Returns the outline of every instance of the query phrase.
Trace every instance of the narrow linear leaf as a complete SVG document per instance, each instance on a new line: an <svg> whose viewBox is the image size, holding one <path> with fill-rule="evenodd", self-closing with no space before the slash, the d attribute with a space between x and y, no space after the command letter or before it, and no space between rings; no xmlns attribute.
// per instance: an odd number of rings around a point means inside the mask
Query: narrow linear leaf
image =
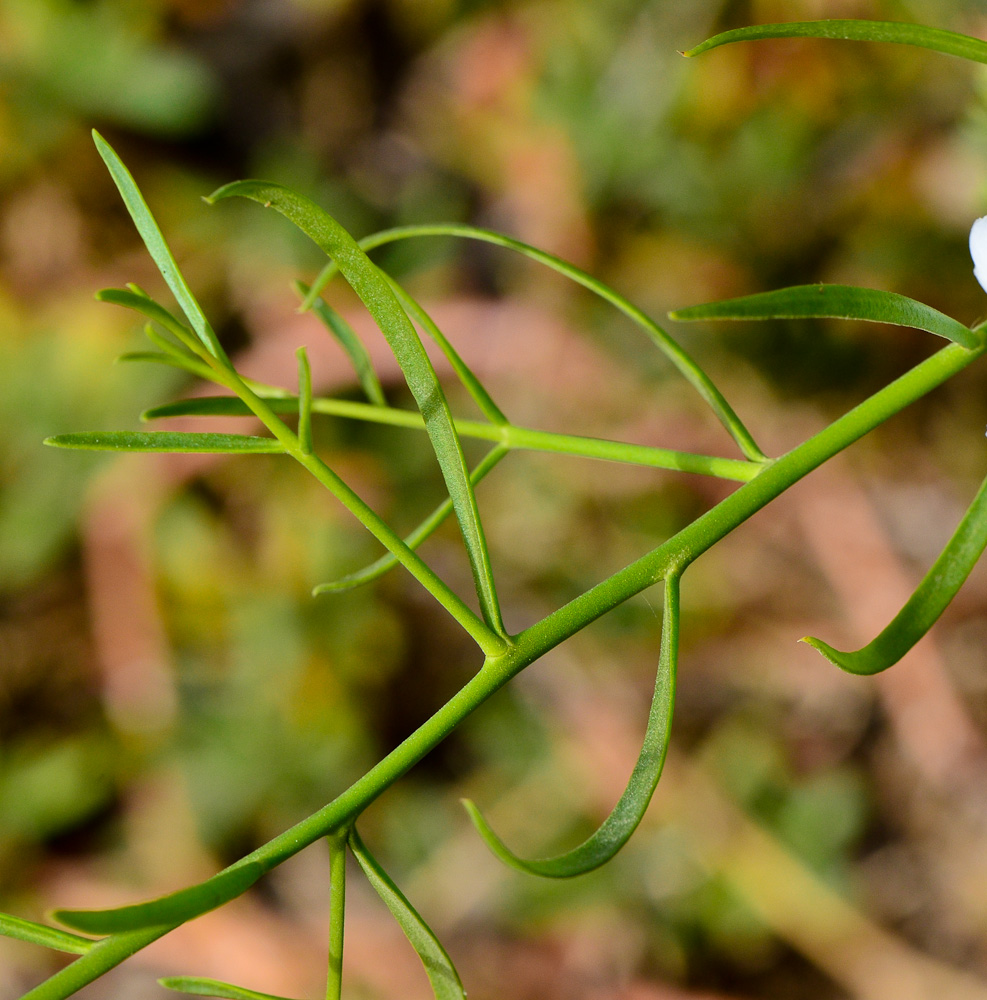
<svg viewBox="0 0 987 1000"><path fill-rule="evenodd" d="M214 192L209 201L242 196L276 209L310 237L321 249L334 259L341 273L364 303L387 339L422 414L461 528L485 622L494 635L506 636L486 544L462 449L445 396L419 337L386 280L349 233L331 216L310 200L279 185L247 180L227 185Z"/></svg>
<svg viewBox="0 0 987 1000"><path fill-rule="evenodd" d="M819 21L775 23L751 26L727 31L716 35L682 54L690 58L728 43L778 38L803 37L844 40L886 42L916 46L976 62L987 63L987 42L970 36L932 27L902 22L887 22L852 19L832 19Z"/></svg>
<svg viewBox="0 0 987 1000"><path fill-rule="evenodd" d="M174 928L165 924L136 931L111 935L93 943L91 948L23 995L20 1000L65 1000Z"/></svg>
<svg viewBox="0 0 987 1000"><path fill-rule="evenodd" d="M349 845L353 854L368 880L393 915L422 961L436 1000L465 1000L466 994L458 974L449 956L434 933L370 853L354 828L350 832Z"/></svg>
<svg viewBox="0 0 987 1000"><path fill-rule="evenodd" d="M382 406L387 404L380 381L374 369L367 349L349 323L321 297L316 296L313 300L310 308L341 346L348 357L355 370L360 386L371 403ZM298 280L294 285L296 291L305 302L308 298L311 289L304 283Z"/></svg>
<svg viewBox="0 0 987 1000"><path fill-rule="evenodd" d="M184 399L152 407L142 412L141 421L149 421L158 419L196 416L206 417L217 416L231 416L254 417L253 411L237 396L204 396ZM286 413L297 412L297 397L292 396L284 400L268 400L269 405L277 412Z"/></svg>
<svg viewBox="0 0 987 1000"><path fill-rule="evenodd" d="M0 913L0 935L66 953L82 955L89 951L97 942L74 934L8 914Z"/></svg>
<svg viewBox="0 0 987 1000"><path fill-rule="evenodd" d="M815 637L806 637L801 640L812 646L843 670L857 675L871 675L882 671L895 664L927 633L952 600L987 546L987 479L985 479L955 532L916 590L890 624L871 643L856 651L843 653Z"/></svg>
<svg viewBox="0 0 987 1000"><path fill-rule="evenodd" d="M668 747L673 709L678 657L679 575L666 577L660 654L654 694L642 748L626 788L612 811L597 830L581 844L568 852L552 858L536 860L524 860L512 852L495 833L472 802L464 799L464 804L474 825L493 853L509 866L529 874L552 878L568 878L588 872L608 862L624 845L642 820L660 778Z"/></svg>
<svg viewBox="0 0 987 1000"><path fill-rule="evenodd" d="M321 584L314 588L312 594L316 596L329 593L340 593L369 583L383 576L397 565L397 559L392 553L387 554L360 570L333 581ZM452 512L451 500L447 498L404 539L409 548L415 549L431 536ZM471 481L474 486L486 476L510 450L505 446L497 446L488 452L471 473Z"/></svg>
<svg viewBox="0 0 987 1000"><path fill-rule="evenodd" d="M179 992L200 996L224 998L228 1000L288 1000L280 996L255 991L217 980L207 978L182 976L160 978L158 981L161 986Z"/></svg>
<svg viewBox="0 0 987 1000"><path fill-rule="evenodd" d="M138 231L156 265L199 339L209 352L218 359L226 361L226 356L212 328L182 275L167 244L134 179L117 154L94 129L92 135L98 151L111 175Z"/></svg>
<svg viewBox="0 0 987 1000"><path fill-rule="evenodd" d="M144 452L256 454L282 454L285 450L283 445L274 438L212 433L174 432L152 432L99 431L62 434L45 439L44 444L55 447L80 450Z"/></svg>
<svg viewBox="0 0 987 1000"><path fill-rule="evenodd" d="M393 279L385 275L390 286L410 317L419 325L440 348L458 377L483 415L492 423L499 426L509 425L508 419L494 402L485 388L425 310Z"/></svg>
<svg viewBox="0 0 987 1000"><path fill-rule="evenodd" d="M178 925L209 911L239 896L253 885L265 871L257 862L246 862L227 869L202 883L147 902L106 910L59 910L54 912L54 918L66 926L85 933L102 934L115 934L154 927Z"/></svg>
<svg viewBox="0 0 987 1000"><path fill-rule="evenodd" d="M325 994L326 1000L341 1000L342 994L343 948L344 943L347 847L349 827L329 834L328 838L330 853L330 894L329 939L326 989Z"/></svg>
<svg viewBox="0 0 987 1000"><path fill-rule="evenodd" d="M121 362L147 362L165 365L186 371L203 379L211 379L212 371L192 357L183 358L169 352L138 351L124 353L116 359Z"/></svg>
<svg viewBox="0 0 987 1000"><path fill-rule="evenodd" d="M477 240L506 248L544 265L586 288L615 307L640 328L703 398L749 460L761 462L767 459L743 423L711 380L690 355L654 320L609 286L568 262L522 242L493 231L462 224L434 224L418 226L398 227L373 234L360 241L360 246L367 250L405 239L424 237L453 237ZM335 261L330 261L313 283L309 296L300 308L304 311L313 297L321 291L336 272Z"/></svg>
<svg viewBox="0 0 987 1000"><path fill-rule="evenodd" d="M312 385L311 370L306 351L304 347L300 347L296 353L299 371L298 418L298 438L303 453L311 455L313 448L311 417L312 417Z"/></svg>
<svg viewBox="0 0 987 1000"><path fill-rule="evenodd" d="M794 318L833 318L874 322L913 328L932 333L970 349L979 347L979 339L973 331L949 316L925 304L896 293L842 285L817 284L798 286L690 307L670 312L669 316L676 321L717 320L744 320Z"/></svg>
<svg viewBox="0 0 987 1000"><path fill-rule="evenodd" d="M167 330L189 350L201 357L205 354L203 347L194 333L170 312L135 286L128 289L107 288L97 292L95 297L97 301L118 305L138 312ZM159 347L166 349L162 343L158 342ZM169 348L176 350L170 343Z"/></svg>

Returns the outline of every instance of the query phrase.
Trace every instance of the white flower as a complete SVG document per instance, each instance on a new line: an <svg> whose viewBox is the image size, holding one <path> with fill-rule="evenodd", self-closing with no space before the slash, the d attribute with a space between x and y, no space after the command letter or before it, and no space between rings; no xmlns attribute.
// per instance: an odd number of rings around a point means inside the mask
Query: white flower
<svg viewBox="0 0 987 1000"><path fill-rule="evenodd" d="M972 225L969 240L970 251L974 264L974 275L983 288L987 291L987 216L978 218Z"/></svg>

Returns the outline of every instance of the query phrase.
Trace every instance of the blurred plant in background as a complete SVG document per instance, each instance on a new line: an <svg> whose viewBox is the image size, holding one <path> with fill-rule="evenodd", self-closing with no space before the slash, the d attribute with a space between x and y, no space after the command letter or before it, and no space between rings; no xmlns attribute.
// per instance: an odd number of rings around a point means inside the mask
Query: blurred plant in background
<svg viewBox="0 0 987 1000"><path fill-rule="evenodd" d="M43 450L44 436L79 427L119 427L181 386L174 372L115 369L108 361L138 343L133 319L91 299L97 286L159 283L88 139L94 124L124 153L225 343L252 377L290 385L295 346L308 343L322 392L349 385L348 371L311 316L296 316L291 279L320 268L319 252L263 212L208 209L198 198L234 176L261 176L299 188L359 234L391 224L447 220L492 225L598 273L648 312L814 280L900 291L970 322L987 313L965 249L970 221L986 211L987 81L984 68L899 47L794 40L728 47L686 64L675 51L737 24L829 17L917 20L987 38L987 18L978 2L556 0L0 1L0 856L0 908L40 918L44 905L110 904L167 890L213 871L319 806L403 737L465 681L471 662L454 654L461 638L402 575L345 595L310 598L313 584L345 574L379 554L355 523L274 458L241 463L208 457L93 459ZM457 800L468 791L508 840L539 852L563 829L572 841L607 813L632 767L652 683L660 622L644 597L616 610L500 694L366 815L363 832L448 945L475 997L905 996L912 971L939 962L943 997L982 995L955 968L987 975L985 574L977 571L931 637L897 668L871 681L844 676L793 640L811 631L866 642L893 615L948 536L981 473L987 387L973 370L911 408L731 537L690 571L673 757L643 830L610 867L559 887L502 870L467 824ZM635 332L580 291L491 248L433 243L412 260L403 244L389 251L389 268L416 267L410 285L512 414L530 425L708 451L720 431ZM511 628L523 627L679 528L725 493L703 478L515 455L479 491ZM927 335L895 328L806 320L676 330L777 454L928 353ZM250 900L196 922L136 959L156 971L235 977L274 992L312 994L322 976L326 877L308 853L278 870ZM320 425L337 470L403 531L443 495L428 449L398 429ZM365 996L428 996L418 963L375 900L352 889L346 970ZM0 939L0 996L17 996L55 966L36 950ZM466 583L452 527L429 542L429 558ZM392 398L402 398L398 372L368 332ZM90 989L110 994L133 988L127 966ZM359 322L353 297L337 288L333 304Z"/></svg>

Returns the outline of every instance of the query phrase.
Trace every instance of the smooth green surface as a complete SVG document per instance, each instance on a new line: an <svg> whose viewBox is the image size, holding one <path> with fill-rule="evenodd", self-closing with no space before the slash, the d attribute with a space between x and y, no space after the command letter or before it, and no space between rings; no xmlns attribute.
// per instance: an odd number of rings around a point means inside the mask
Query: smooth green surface
<svg viewBox="0 0 987 1000"><path fill-rule="evenodd" d="M793 37L882 42L916 46L976 62L987 63L987 42L973 37L941 29L903 22L888 22L857 19L829 19L820 21L774 23L745 27L723 32L684 52L684 56L691 57L729 43Z"/></svg>
<svg viewBox="0 0 987 1000"><path fill-rule="evenodd" d="M95 130L92 134L95 144L117 187L134 223L154 261L202 344L214 357L224 359L225 355L212 328L182 275L168 246L150 210L130 173L115 152Z"/></svg>
<svg viewBox="0 0 987 1000"><path fill-rule="evenodd" d="M972 330L950 317L920 302L895 293L841 285L818 284L793 287L680 309L668 314L675 321L776 319L781 318L835 318L885 323L927 331L971 349L979 345L980 338Z"/></svg>
<svg viewBox="0 0 987 1000"><path fill-rule="evenodd" d="M218 874L201 885L182 890L147 902L106 910L58 910L52 915L62 924L85 933L102 934L115 934L157 926L178 924L184 920L189 904L193 904L199 914L207 912L240 895L253 885L266 869L258 863L246 859Z"/></svg>
<svg viewBox="0 0 987 1000"><path fill-rule="evenodd" d="M456 513L473 573L476 590L485 622L494 635L506 638L486 542L461 446L444 393L422 343L388 282L348 232L330 215L310 200L280 185L253 180L236 182L218 189L208 200L213 202L231 197L244 197L277 210L297 226L336 263L340 272L363 302L385 336L421 412Z"/></svg>
<svg viewBox="0 0 987 1000"><path fill-rule="evenodd" d="M347 591L371 582L381 577L398 564L396 560L389 552L362 569L349 574L337 580L317 585L313 590L313 596ZM414 550L436 531L452 512L452 502L447 498L405 538L405 543ZM509 450L502 446L497 446L488 452L471 473L471 482L476 485L507 455Z"/></svg>
<svg viewBox="0 0 987 1000"><path fill-rule="evenodd" d="M568 878L594 870L611 860L629 839L643 818L660 778L668 748L674 704L678 651L679 609L679 579L674 572L665 579L663 620L659 660L654 693L642 747L628 783L614 808L597 830L578 846L563 854L547 859L525 860L511 851L491 828L475 805L467 799L463 803L474 825L492 851L509 866L528 874L551 878Z"/></svg>
<svg viewBox="0 0 987 1000"><path fill-rule="evenodd" d="M361 240L359 246L366 251L391 243L413 238L450 236L490 243L516 252L548 267L591 291L623 313L645 333L704 399L733 438L746 458L755 462L766 458L746 427L708 376L688 353L659 325L631 302L604 283L563 259L500 233L463 224L430 224L394 228L376 233ZM336 273L337 262L331 261L313 283L308 298L302 305L304 310Z"/></svg>
<svg viewBox="0 0 987 1000"><path fill-rule="evenodd" d="M284 454L285 447L275 439L255 436L188 432L141 432L107 431L103 432L81 432L58 435L45 439L44 443L53 447L82 450L137 452L198 453L257 454Z"/></svg>
<svg viewBox="0 0 987 1000"><path fill-rule="evenodd" d="M166 977L158 980L159 984L168 989L192 995L222 998L226 1000L287 1000L287 998L251 990L214 979L198 977L181 976L179 977Z"/></svg>
<svg viewBox="0 0 987 1000"><path fill-rule="evenodd" d="M346 891L346 869L348 830L345 828L328 836L330 852L330 891L329 934L326 989L326 1000L341 1000L342 992L343 953Z"/></svg>
<svg viewBox="0 0 987 1000"><path fill-rule="evenodd" d="M110 935L26 996L32 1000L62 1000L170 930L246 891L261 875L323 837L335 838L337 848L359 815L495 692L539 657L633 595L665 580L666 598L658 676L642 755L616 808L590 840L557 859L525 863L503 848L505 860L538 874L565 875L586 871L613 856L638 824L660 774L670 723L677 651L678 580L693 561L804 476L881 423L971 364L986 349L978 337L965 348L952 343L780 458L768 461L710 380L664 331L613 291L565 262L499 235L457 226L417 227L380 234L363 242L366 247L413 236L458 235L501 244L547 264L610 301L642 326L702 394L750 460L743 462L540 432L501 423L494 402L473 391L489 422L452 421L408 313L433 337L437 331L417 304L373 266L350 236L311 203L275 186L245 181L221 190L220 195L243 194L282 210L324 247L357 290L394 347L423 416L382 406L310 399L310 376L301 365L298 397L244 380L206 339L191 339L181 324L136 289L125 304L150 316L198 356L207 376L237 393L238 400L179 404L204 414L230 407L257 416L274 436L267 441L293 457L347 506L474 638L486 656L479 671L411 735L331 802L212 878L159 899L113 910L61 912L58 917L71 927ZM530 448L727 476L743 485L672 537L516 636L504 636L473 496L456 433L468 433L495 443L486 471L510 448ZM306 421L318 411L429 430L472 558L484 622L307 446ZM983 487L970 513L921 587L898 637L929 627L983 550ZM348 844L424 960L438 997L462 997L462 987L441 945L353 833ZM103 142L100 148L165 279L175 262L129 174ZM844 290L844 310L891 312L888 298L862 289ZM197 306L175 266L169 282L200 338ZM338 896L331 913L333 925L329 985L332 997L335 957L341 954L343 908ZM171 364L178 364L181 350L163 339L154 341ZM453 362L466 387L485 391L466 366ZM298 435L279 418L278 413L299 415ZM947 316L931 319L922 315L959 339ZM142 437L162 441L165 435L129 435L132 444ZM243 990L234 995L241 1000L265 996ZM206 980L182 979L167 982L202 983ZM895 639L891 653L905 645Z"/></svg>
<svg viewBox="0 0 987 1000"><path fill-rule="evenodd" d="M310 299L309 295L310 289L304 282L296 281L294 285L296 291L303 300L310 303L309 307L343 349L353 366L361 387L370 402L382 406L387 404L380 381L373 367L368 351L349 323L321 297Z"/></svg>
<svg viewBox="0 0 987 1000"><path fill-rule="evenodd" d="M311 369L305 348L301 347L296 351L299 373L298 419L298 437L300 447L303 453L310 455L313 451L312 428L312 382Z"/></svg>
<svg viewBox="0 0 987 1000"><path fill-rule="evenodd" d="M96 942L87 938L8 914L0 912L0 935L62 952L73 954L85 954Z"/></svg>
<svg viewBox="0 0 987 1000"><path fill-rule="evenodd" d="M854 652L841 652L819 639L812 637L802 639L842 669L852 674L869 675L881 672L899 661L931 628L952 600L975 566L987 545L987 479L985 479L955 532L916 590L893 620L871 643Z"/></svg>
<svg viewBox="0 0 987 1000"><path fill-rule="evenodd" d="M644 445L542 431L511 424L500 426L482 422L456 419L455 426L459 436L495 442L510 450L529 450L624 463L711 476L741 482L752 480L763 467L761 463L703 455ZM419 413L387 406L379 407L348 400L315 397L312 402L313 413L359 420L424 431L423 421ZM140 415L142 420L192 416L250 416L252 411L241 400L231 396L190 398L150 408ZM297 413L297 399L287 395L279 398L264 397L273 413Z"/></svg>
<svg viewBox="0 0 987 1000"><path fill-rule="evenodd" d="M466 994L459 976L451 959L431 929L370 853L354 827L349 836L350 849L368 880L390 911L422 961L436 1000L465 1000Z"/></svg>

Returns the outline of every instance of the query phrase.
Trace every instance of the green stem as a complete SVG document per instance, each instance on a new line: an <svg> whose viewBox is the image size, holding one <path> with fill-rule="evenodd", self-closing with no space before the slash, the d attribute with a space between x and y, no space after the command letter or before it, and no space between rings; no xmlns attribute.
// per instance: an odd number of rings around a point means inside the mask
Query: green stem
<svg viewBox="0 0 987 1000"><path fill-rule="evenodd" d="M765 456L741 420L711 380L690 355L656 322L627 299L591 275L560 258L497 232L461 224L431 224L396 228L373 234L359 241L360 248L367 251L398 240L421 237L448 236L479 240L513 250L562 274L586 288L615 307L643 330L707 403L746 457L753 462L762 462ZM308 308L337 270L336 262L330 261L314 281L302 308Z"/></svg>
<svg viewBox="0 0 987 1000"><path fill-rule="evenodd" d="M808 473L896 413L965 368L987 350L987 345L970 351L953 343L920 364L811 438L766 467L757 476L662 545L514 638L514 642L500 656L488 656L481 670L414 733L329 804L231 866L226 872L249 864L267 872L322 837L341 831L478 707L525 667L609 610L669 574L678 574L693 560ZM108 937L22 1000L61 1000L177 925L175 918L166 926L153 926ZM182 914L183 922L217 905L210 893L209 881L168 896L168 913ZM145 905L152 914L159 900Z"/></svg>
<svg viewBox="0 0 987 1000"><path fill-rule="evenodd" d="M335 496L398 560L439 602L477 643L485 655L498 655L506 646L506 640L479 617L404 541L385 521L381 518L318 456L305 450L303 444L276 414L269 401L259 396L249 388L236 372L223 366L221 362L206 358L207 363L225 374L229 386L272 433L290 455Z"/></svg>
<svg viewBox="0 0 987 1000"><path fill-rule="evenodd" d="M328 839L330 851L330 919L326 1000L341 1000L345 903L345 891L348 827L330 835Z"/></svg>
<svg viewBox="0 0 987 1000"><path fill-rule="evenodd" d="M984 353L986 345L970 350L952 343L882 389L804 443L762 468L758 475L670 539L516 637L518 652L524 659L538 657L614 607L665 577L670 570L682 569L800 479L896 413L961 371Z"/></svg>
<svg viewBox="0 0 987 1000"><path fill-rule="evenodd" d="M605 439L537 430L514 425L500 425L456 418L454 425L459 436L500 443L512 449L535 450L712 476L742 482L754 479L763 463L696 454L651 446L633 444ZM424 431L424 421L420 414L414 411L333 398L313 398L312 413ZM232 397L201 397L155 407L145 412L142 419L150 420L180 416L246 415L248 411L238 411ZM279 398L264 396L266 403L275 413L295 413L299 407L296 397L289 395Z"/></svg>

